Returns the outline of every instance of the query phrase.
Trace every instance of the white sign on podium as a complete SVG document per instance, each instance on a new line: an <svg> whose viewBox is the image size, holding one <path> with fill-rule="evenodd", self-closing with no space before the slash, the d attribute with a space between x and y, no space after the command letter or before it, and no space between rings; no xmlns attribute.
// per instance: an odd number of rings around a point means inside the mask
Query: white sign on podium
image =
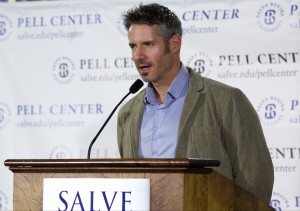
<svg viewBox="0 0 300 211"><path fill-rule="evenodd" d="M45 178L43 186L43 210L56 210L60 211L79 210L91 210L95 211L102 210L123 210L121 211L130 210L150 210L150 179L120 179L86 178Z"/></svg>

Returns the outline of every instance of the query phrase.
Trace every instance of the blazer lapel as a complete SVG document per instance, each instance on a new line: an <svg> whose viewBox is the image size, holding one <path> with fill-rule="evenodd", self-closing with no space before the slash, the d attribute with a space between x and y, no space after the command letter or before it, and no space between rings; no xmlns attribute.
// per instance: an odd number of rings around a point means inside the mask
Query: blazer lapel
<svg viewBox="0 0 300 211"><path fill-rule="evenodd" d="M145 106L143 100L145 93L145 91L144 91L136 98L134 107L133 118L131 128L131 133L130 131L131 136L131 140L130 140L132 148L132 154L133 158L138 158L139 144L139 139L140 131L142 120L144 108Z"/></svg>
<svg viewBox="0 0 300 211"><path fill-rule="evenodd" d="M176 157L179 158L186 157L186 155L188 143L189 132L192 125L191 124L191 120L194 116L192 114L197 102L199 99L200 92L203 88L202 77L197 77L196 73L190 68L188 68L190 75L189 81L189 85L185 101L180 120L179 128L178 133L178 141L176 151Z"/></svg>

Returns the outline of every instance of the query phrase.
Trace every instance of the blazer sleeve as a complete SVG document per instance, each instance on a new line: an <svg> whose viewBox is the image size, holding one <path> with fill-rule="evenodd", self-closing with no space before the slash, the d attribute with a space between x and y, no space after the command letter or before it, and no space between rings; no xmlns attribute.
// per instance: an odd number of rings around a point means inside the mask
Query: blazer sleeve
<svg viewBox="0 0 300 211"><path fill-rule="evenodd" d="M245 188L250 192L257 196L268 204L271 198L274 179L274 174L273 165L260 122L257 113L248 99L240 90L235 88L232 95L229 100L226 115L226 119L223 125L226 147L232 164L233 172L235 183Z"/></svg>

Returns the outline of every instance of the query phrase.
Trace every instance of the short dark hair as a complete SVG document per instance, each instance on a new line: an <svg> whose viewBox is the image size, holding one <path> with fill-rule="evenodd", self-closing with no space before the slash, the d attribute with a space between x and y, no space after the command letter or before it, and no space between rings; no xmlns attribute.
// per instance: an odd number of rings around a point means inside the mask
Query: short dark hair
<svg viewBox="0 0 300 211"><path fill-rule="evenodd" d="M131 25L134 24L158 25L162 36L165 41L168 41L173 35L178 34L182 37L182 29L181 22L174 12L173 12L166 7L155 3L145 5L141 4L137 7L131 9L126 12L123 16L123 23L127 31L128 31Z"/></svg>

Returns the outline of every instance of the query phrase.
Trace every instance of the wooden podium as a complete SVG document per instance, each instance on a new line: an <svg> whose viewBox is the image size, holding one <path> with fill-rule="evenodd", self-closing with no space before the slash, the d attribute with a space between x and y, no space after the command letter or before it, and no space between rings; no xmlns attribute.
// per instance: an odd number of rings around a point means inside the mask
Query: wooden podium
<svg viewBox="0 0 300 211"><path fill-rule="evenodd" d="M190 210L205 211L238 210L236 211L255 210L274 210L269 205L259 200L252 195L221 175L211 168L219 165L219 161L215 160L195 159L186 159L181 159L46 159L24 160L6 160L5 163L14 174L14 183L13 202L14 210L42 210L43 204L43 178L150 178L150 202L151 210L179 210L183 211Z"/></svg>

